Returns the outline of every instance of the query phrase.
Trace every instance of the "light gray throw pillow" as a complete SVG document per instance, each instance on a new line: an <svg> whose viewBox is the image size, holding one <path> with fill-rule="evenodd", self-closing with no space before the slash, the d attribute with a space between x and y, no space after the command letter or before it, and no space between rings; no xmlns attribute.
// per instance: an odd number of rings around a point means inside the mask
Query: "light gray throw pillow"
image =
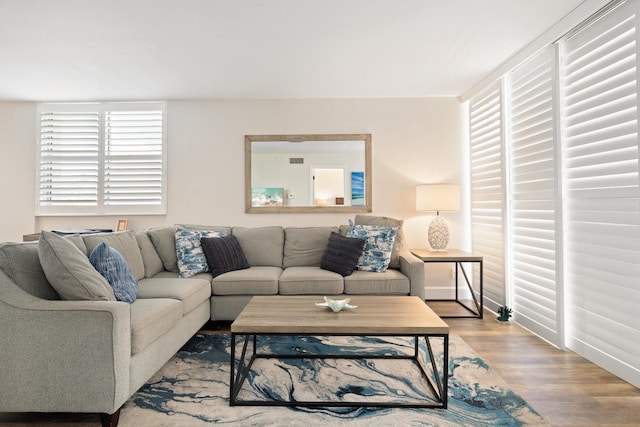
<svg viewBox="0 0 640 427"><path fill-rule="evenodd" d="M52 232L42 231L38 244L38 253L41 265L47 279L52 286L58 293L63 300L98 300L115 301L113 290L107 281L90 263L88 257L70 241Z"/></svg>

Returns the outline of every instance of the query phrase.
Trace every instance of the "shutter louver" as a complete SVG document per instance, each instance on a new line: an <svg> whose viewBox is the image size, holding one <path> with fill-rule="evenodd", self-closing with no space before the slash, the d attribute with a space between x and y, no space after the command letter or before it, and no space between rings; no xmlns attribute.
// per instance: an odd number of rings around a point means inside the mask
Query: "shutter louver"
<svg viewBox="0 0 640 427"><path fill-rule="evenodd" d="M54 108L50 110L41 111L40 118L39 188L39 205L53 213L71 207L97 207L98 199L98 182L99 168L98 164L99 146L99 116L96 111L68 110Z"/></svg>
<svg viewBox="0 0 640 427"><path fill-rule="evenodd" d="M483 287L485 299L494 303L494 309L505 303L504 241L503 234L504 214L503 161L502 112L501 89L499 84L495 84L470 100L470 133L471 219L473 252L482 255L484 259L484 270ZM474 281L478 284L479 278L474 276Z"/></svg>
<svg viewBox="0 0 640 427"><path fill-rule="evenodd" d="M567 309L567 346L575 351L635 384L640 384L640 324L638 320L638 279L640 275L640 203L637 117L636 18L626 3L565 41L565 67L562 81L564 98L562 159L564 187L565 239L565 274Z"/></svg>
<svg viewBox="0 0 640 427"><path fill-rule="evenodd" d="M558 208L558 189L556 145L554 83L555 61L554 48L550 47L512 72L509 79L509 114L510 214L510 256L512 303L516 321L556 345L563 346L562 303L561 294L562 284L557 271L560 262L557 258L557 223L561 212Z"/></svg>

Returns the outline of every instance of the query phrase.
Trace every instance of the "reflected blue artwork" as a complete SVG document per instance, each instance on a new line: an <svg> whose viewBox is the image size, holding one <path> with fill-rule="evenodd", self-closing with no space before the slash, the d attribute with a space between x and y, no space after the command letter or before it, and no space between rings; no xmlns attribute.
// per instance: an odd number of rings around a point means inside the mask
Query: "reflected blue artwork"
<svg viewBox="0 0 640 427"><path fill-rule="evenodd" d="M365 206L364 176L364 172L351 172L351 206Z"/></svg>

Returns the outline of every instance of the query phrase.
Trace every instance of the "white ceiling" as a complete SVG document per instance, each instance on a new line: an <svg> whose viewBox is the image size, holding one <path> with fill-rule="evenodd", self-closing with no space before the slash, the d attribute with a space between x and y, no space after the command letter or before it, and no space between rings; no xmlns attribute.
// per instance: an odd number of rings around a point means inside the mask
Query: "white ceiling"
<svg viewBox="0 0 640 427"><path fill-rule="evenodd" d="M0 100L50 101L239 98L406 97L458 96L580 4L583 0L55 0L0 0Z"/></svg>

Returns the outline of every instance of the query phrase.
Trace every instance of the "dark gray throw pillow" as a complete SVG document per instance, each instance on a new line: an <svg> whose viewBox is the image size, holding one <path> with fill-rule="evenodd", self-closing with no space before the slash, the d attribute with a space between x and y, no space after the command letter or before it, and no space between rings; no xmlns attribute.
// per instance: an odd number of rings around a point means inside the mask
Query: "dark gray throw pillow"
<svg viewBox="0 0 640 427"><path fill-rule="evenodd" d="M365 242L364 240L357 238L346 237L334 232L332 232L329 238L327 247L322 258L320 268L335 272L342 275L343 277L351 275L355 269L359 258L362 255Z"/></svg>
<svg viewBox="0 0 640 427"><path fill-rule="evenodd" d="M206 237L201 239L201 245L210 271L214 277L227 272L251 268L237 238L233 235L221 237Z"/></svg>

